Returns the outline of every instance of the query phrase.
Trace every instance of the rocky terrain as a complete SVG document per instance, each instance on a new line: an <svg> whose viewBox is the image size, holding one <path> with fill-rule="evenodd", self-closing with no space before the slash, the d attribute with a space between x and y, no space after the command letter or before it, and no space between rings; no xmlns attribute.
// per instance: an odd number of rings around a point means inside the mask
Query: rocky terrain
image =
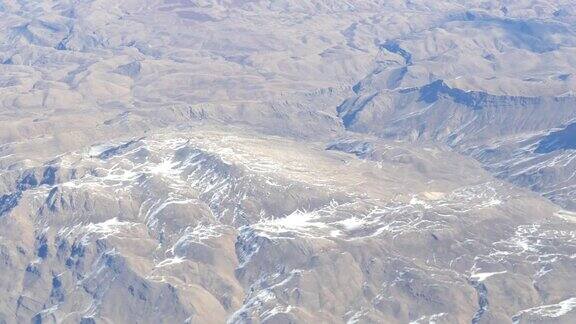
<svg viewBox="0 0 576 324"><path fill-rule="evenodd" d="M44 1L0 0L0 323L558 323L576 322L576 130L576 7L569 1L535 1L219 0L48 0Z"/></svg>

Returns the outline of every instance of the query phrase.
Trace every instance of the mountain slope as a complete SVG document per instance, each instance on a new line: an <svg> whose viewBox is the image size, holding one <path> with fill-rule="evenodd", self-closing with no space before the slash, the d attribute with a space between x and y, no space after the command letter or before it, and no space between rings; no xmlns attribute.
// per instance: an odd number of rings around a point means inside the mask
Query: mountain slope
<svg viewBox="0 0 576 324"><path fill-rule="evenodd" d="M0 1L0 272L0 323L572 323L576 317L576 240L574 139L574 56L576 12L571 1L551 0L502 2L281 0L11 1Z"/></svg>

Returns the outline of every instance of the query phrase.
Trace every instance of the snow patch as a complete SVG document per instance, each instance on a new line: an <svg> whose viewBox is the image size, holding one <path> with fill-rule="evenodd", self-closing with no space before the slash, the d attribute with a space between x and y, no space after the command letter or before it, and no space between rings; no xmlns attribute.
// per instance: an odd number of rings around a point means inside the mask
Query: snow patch
<svg viewBox="0 0 576 324"><path fill-rule="evenodd" d="M524 314L534 315L543 317L554 318L562 316L567 314L576 308L576 297L573 297L562 301L556 304L547 305L535 307L520 311L518 314L513 317L514 323L520 323L520 317Z"/></svg>
<svg viewBox="0 0 576 324"><path fill-rule="evenodd" d="M116 217L100 223L90 223L84 226L83 230L87 234L99 234L101 239L105 239L110 236L118 234L122 231L138 224L130 222L125 222L119 221ZM85 237L83 241L89 239L89 237Z"/></svg>
<svg viewBox="0 0 576 324"><path fill-rule="evenodd" d="M265 232L276 233L280 233L288 231L301 232L308 229L324 229L328 227L325 223L318 221L319 216L317 212L296 211L291 214L283 218L267 219L255 224L254 228Z"/></svg>
<svg viewBox="0 0 576 324"><path fill-rule="evenodd" d="M179 264L185 261L185 258L180 256L176 256L174 257L165 259L154 266L157 268L169 266L177 264Z"/></svg>
<svg viewBox="0 0 576 324"><path fill-rule="evenodd" d="M351 217L337 222L336 223L341 225L347 230L353 230L358 229L362 227L366 224L365 221L359 218L355 217Z"/></svg>
<svg viewBox="0 0 576 324"><path fill-rule="evenodd" d="M567 221L571 222L576 223L576 213L564 210L560 210L555 213L555 216L559 217Z"/></svg>
<svg viewBox="0 0 576 324"><path fill-rule="evenodd" d="M507 272L508 271L502 271L498 272L485 272L475 273L470 276L470 278L474 280L474 281L481 282L487 279L488 278L498 274L503 274Z"/></svg>

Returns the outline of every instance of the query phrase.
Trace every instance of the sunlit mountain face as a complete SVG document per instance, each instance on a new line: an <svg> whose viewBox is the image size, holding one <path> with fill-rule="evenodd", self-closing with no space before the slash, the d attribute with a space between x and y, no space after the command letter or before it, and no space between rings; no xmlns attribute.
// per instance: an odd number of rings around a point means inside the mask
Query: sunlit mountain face
<svg viewBox="0 0 576 324"><path fill-rule="evenodd" d="M72 0L0 1L0 323L473 323L576 323L576 6L570 1L541 1L199 0Z"/></svg>

